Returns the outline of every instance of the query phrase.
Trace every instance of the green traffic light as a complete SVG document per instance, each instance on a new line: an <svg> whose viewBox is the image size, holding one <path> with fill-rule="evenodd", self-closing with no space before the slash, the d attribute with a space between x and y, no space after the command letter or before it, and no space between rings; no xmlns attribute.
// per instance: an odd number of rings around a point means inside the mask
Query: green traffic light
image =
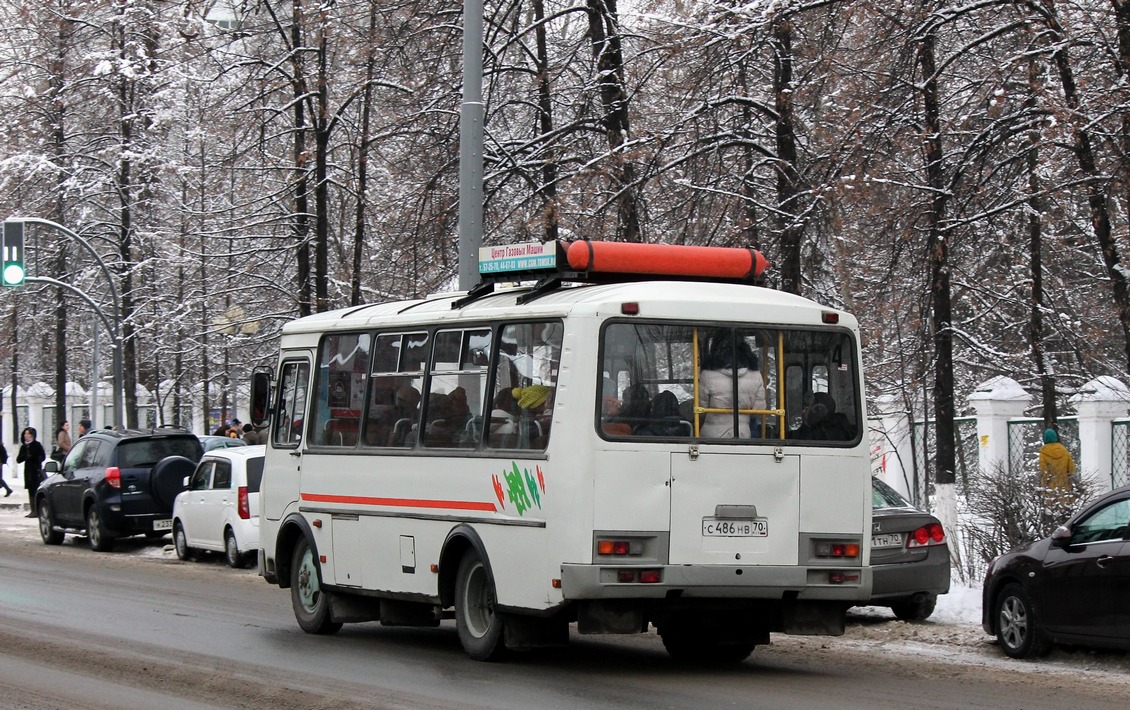
<svg viewBox="0 0 1130 710"><path fill-rule="evenodd" d="M11 263L4 267L2 277L4 285L13 286L22 284L25 278L25 270L21 264Z"/></svg>

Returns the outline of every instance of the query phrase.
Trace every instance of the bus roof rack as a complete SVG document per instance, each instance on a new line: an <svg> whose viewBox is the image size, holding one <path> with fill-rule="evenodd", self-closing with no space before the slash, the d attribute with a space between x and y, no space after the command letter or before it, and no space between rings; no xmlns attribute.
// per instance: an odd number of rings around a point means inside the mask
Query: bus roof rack
<svg viewBox="0 0 1130 710"><path fill-rule="evenodd" d="M599 283L615 283L646 280L688 280L758 285L769 264L760 251L750 248L735 248L579 240L575 241L540 242L484 247L479 250L479 271L482 282L452 304L452 308L460 308L493 292L495 283L535 280L538 284L519 298L518 303L525 303L558 288L566 282Z"/></svg>

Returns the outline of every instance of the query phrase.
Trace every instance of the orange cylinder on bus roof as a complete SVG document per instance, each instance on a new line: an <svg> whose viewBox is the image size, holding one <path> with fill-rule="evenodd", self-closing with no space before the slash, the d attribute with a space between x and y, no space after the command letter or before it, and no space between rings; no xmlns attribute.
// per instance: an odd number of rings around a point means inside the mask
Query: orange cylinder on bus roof
<svg viewBox="0 0 1130 710"><path fill-rule="evenodd" d="M696 277L711 277L729 279L751 279L762 274L768 266L768 262L760 252L753 249L617 242L577 241L569 245L566 254L569 267L576 270L607 273L643 274Z"/></svg>

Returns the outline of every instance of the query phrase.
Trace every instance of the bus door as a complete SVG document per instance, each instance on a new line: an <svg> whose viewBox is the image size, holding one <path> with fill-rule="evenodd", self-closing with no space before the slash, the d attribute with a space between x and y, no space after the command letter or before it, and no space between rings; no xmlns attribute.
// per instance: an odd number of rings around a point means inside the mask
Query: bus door
<svg viewBox="0 0 1130 710"><path fill-rule="evenodd" d="M773 453L736 452L734 447L714 447L705 444L690 446L686 452L671 454L671 475L670 564L796 565L798 560L800 493L799 457Z"/></svg>
<svg viewBox="0 0 1130 710"><path fill-rule="evenodd" d="M278 380L279 385L271 411L270 448L280 455L270 455L265 458L263 481L260 498L262 514L269 520L279 520L289 504L299 501L302 441L313 353L309 351L287 352L280 365Z"/></svg>

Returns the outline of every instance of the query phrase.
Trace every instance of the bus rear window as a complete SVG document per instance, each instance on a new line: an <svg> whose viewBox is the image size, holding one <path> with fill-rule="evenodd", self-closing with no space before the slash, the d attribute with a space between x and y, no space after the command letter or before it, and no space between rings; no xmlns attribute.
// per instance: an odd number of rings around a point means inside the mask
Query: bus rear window
<svg viewBox="0 0 1130 710"><path fill-rule="evenodd" d="M712 440L787 440L845 445L858 440L862 415L859 403L853 340L848 332L839 329L805 330L744 326L699 326L687 324L643 324L614 322L605 329L601 342L602 384L599 392L598 429L605 438L694 438Z"/></svg>

